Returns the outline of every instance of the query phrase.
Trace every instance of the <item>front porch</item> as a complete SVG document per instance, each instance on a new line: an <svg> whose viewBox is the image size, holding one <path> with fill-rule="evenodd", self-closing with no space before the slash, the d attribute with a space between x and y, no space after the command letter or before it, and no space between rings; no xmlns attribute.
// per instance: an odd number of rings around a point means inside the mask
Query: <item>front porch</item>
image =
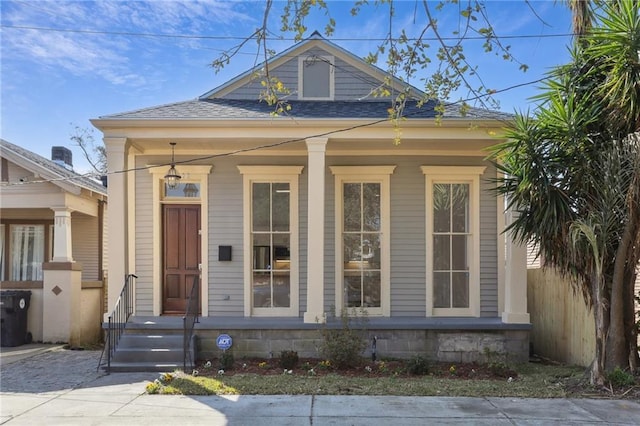
<svg viewBox="0 0 640 426"><path fill-rule="evenodd" d="M478 318L368 317L363 325L360 321L354 321L352 327L365 329L367 338L371 341L376 337L376 353L378 358L408 358L414 355L421 355L433 360L448 362L462 362L485 361L487 352L506 357L509 362L526 362L529 357L529 340L530 324L509 324L496 317ZM324 327L335 329L342 326L340 318L329 318L326 324L305 323L303 318L281 317L258 318L254 317L201 317L194 327L197 338L197 360L219 357L221 352L216 345L216 338L221 334L229 334L233 340L232 350L235 357L254 357L265 358L276 357L284 350L296 350L301 357L320 358L319 347L322 339L321 332ZM126 327L126 333L154 335L164 334L171 335L181 334L183 330L183 321L181 316L131 316ZM363 356L371 356L371 344Z"/></svg>

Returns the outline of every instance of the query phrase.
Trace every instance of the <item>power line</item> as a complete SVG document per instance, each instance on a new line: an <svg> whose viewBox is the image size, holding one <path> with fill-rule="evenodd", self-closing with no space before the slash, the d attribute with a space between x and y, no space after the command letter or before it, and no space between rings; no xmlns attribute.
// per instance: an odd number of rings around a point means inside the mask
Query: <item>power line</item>
<svg viewBox="0 0 640 426"><path fill-rule="evenodd" d="M108 31L76 29L69 29L46 27L15 25L1 24L0 28L42 31L100 35L113 35L133 37L168 38L183 39L206 40L244 40L248 37L238 36L218 36L212 35L178 34L144 33L121 31ZM558 33L556 34L538 34L534 35L530 34L500 36L499 39L518 39L541 38L556 38L573 37L574 33ZM385 41L389 38L360 38L356 37L346 38L331 37L332 41ZM487 37L481 36L467 36L463 37L442 37L442 40L448 41L471 40L486 40ZM299 41L294 38L290 37L265 37L269 41ZM420 39L427 41L437 41L437 37L427 37ZM407 41L414 41L419 40L416 38L406 38Z"/></svg>
<svg viewBox="0 0 640 426"><path fill-rule="evenodd" d="M242 153L250 152L282 146L303 141L309 138L329 136L344 132L372 126L386 122L391 121L390 117L383 118L343 128L306 136L286 140L254 147L243 148L222 153L196 157L184 160L174 161L174 164L186 164L208 160L235 155ZM72 181L87 178L95 178L100 176L96 173L86 173L88 174L79 175L72 177L65 177L50 179L33 180L25 182L17 182L9 183L3 182L1 186L12 186L42 183L47 183L65 181ZM476 96L455 102L445 103L445 107L451 107L463 103L476 100L481 97L485 97L494 94L533 84L540 83L550 77L544 77L539 79L511 86L482 95ZM162 163L156 165L136 167L109 172L102 175L110 175L147 170L153 168L170 166L170 163ZM417 111L407 114L403 114L400 118L411 118L411 116L419 114L422 111ZM507 120L497 120L506 124Z"/></svg>

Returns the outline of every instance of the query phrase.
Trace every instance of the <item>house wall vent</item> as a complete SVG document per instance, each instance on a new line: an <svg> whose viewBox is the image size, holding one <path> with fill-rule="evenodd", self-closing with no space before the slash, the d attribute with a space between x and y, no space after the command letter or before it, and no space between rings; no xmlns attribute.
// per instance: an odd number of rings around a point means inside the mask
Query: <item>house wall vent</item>
<svg viewBox="0 0 640 426"><path fill-rule="evenodd" d="M60 146L53 146L51 149L51 160L61 166L69 170L73 170L72 157L72 151L66 147Z"/></svg>

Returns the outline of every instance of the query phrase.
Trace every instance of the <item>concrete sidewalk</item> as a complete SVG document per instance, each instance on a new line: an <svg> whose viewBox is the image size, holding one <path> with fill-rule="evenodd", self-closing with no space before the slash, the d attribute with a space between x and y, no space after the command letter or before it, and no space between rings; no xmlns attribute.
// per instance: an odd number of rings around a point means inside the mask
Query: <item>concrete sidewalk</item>
<svg viewBox="0 0 640 426"><path fill-rule="evenodd" d="M640 402L623 400L428 397L362 396L184 396L148 395L144 393L146 384L157 377L157 373L115 373L108 375L95 371L100 352L53 349L9 364L2 363L0 382L0 424L15 425L45 424L50 425L265 425L371 425L386 424L409 425L440 424L509 425L586 425L640 425Z"/></svg>

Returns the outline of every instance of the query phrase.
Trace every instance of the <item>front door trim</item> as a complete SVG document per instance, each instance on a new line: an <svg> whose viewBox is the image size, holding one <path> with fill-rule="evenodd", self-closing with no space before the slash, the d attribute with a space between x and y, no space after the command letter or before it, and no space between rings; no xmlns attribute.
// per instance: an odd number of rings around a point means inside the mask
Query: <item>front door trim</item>
<svg viewBox="0 0 640 426"><path fill-rule="evenodd" d="M167 170L166 166L155 166L147 164L152 181L153 243L152 247L153 259L152 287L153 291L153 315L159 317L162 313L163 269L162 260L163 241L162 224L162 204L188 204L183 200L167 201L163 200L163 194L164 176ZM201 236L200 240L201 248L201 316L209 316L208 302L208 283L209 269L208 240L209 236L208 225L209 210L208 195L208 176L212 171L213 165L176 165L177 172L186 180L200 183L200 195L199 202L201 210L200 219ZM198 205L198 200L193 203Z"/></svg>

